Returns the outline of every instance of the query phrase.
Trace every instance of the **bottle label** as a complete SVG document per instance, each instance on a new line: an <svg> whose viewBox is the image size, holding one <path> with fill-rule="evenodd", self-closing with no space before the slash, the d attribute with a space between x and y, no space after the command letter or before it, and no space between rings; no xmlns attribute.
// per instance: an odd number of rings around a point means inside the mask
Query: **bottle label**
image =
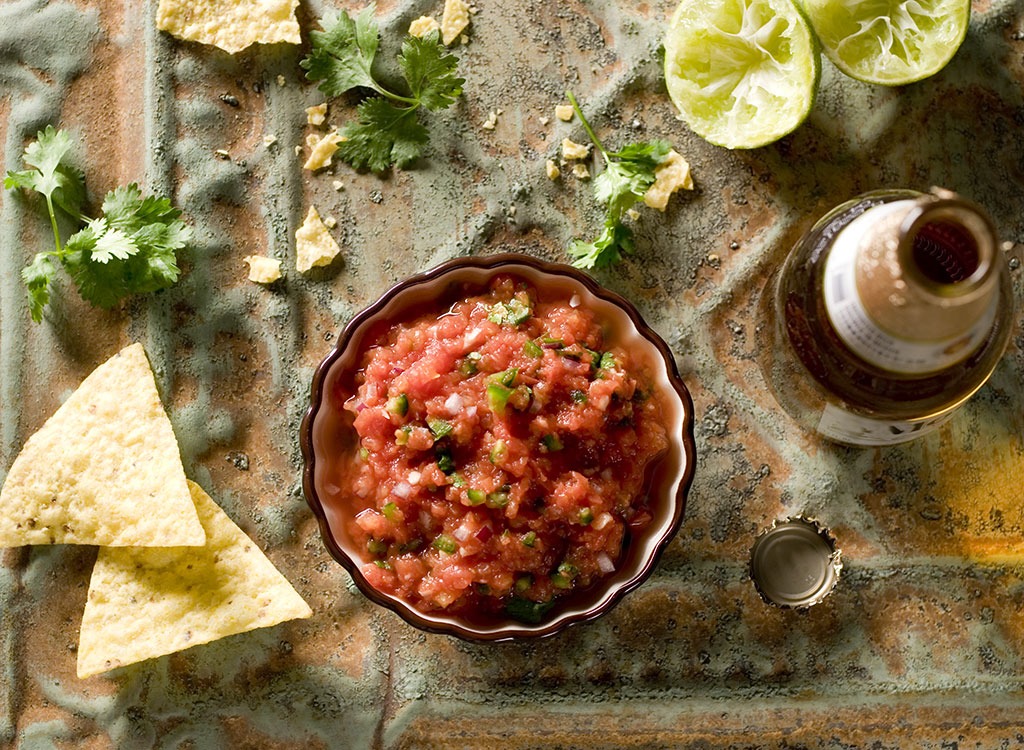
<svg viewBox="0 0 1024 750"><path fill-rule="evenodd" d="M887 446L894 445L912 440L932 432L948 421L957 410L952 409L929 418L915 421L907 421L875 419L855 414L832 404L825 405L816 430L823 436L842 443L865 446Z"/></svg>
<svg viewBox="0 0 1024 750"><path fill-rule="evenodd" d="M856 271L857 255L861 240L871 225L887 214L905 209L908 201L899 201L882 206L875 207L853 221L838 234L827 258L824 271L824 300L829 319L838 335L853 352L869 363L887 371L914 375L937 371L958 363L980 346L988 335L995 320L997 303L995 299L981 319L965 333L954 338L926 341L916 341L897 337L876 324L864 307L856 285Z"/></svg>

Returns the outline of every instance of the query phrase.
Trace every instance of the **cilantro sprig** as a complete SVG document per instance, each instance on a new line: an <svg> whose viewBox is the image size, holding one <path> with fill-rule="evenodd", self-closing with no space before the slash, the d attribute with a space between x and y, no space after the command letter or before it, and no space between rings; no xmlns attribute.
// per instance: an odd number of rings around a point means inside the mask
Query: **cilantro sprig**
<svg viewBox="0 0 1024 750"><path fill-rule="evenodd" d="M567 92L567 96L591 141L604 159L607 167L593 181L594 195L598 202L606 206L605 222L602 233L590 243L576 238L570 243L569 250L574 266L586 269L603 269L612 265L634 250L633 230L622 221L629 210L638 202L642 201L645 194L655 181L657 167L669 157L672 145L661 139L627 145L619 151L608 151L590 126L572 92Z"/></svg>
<svg viewBox="0 0 1024 750"><path fill-rule="evenodd" d="M176 282L180 274L175 253L186 245L191 236L191 229L179 219L180 213L165 197L145 197L134 183L107 193L103 202L101 216L91 220L82 213L85 194L84 175L63 161L73 146L70 135L49 125L26 148L22 158L28 170L7 173L4 188L32 190L44 197L54 239L54 249L37 253L21 274L27 289L32 319L39 323L50 300L51 287L60 265L70 274L83 298L95 306L111 308L126 296L160 290ZM58 219L69 220L80 228L62 243Z"/></svg>
<svg viewBox="0 0 1024 750"><path fill-rule="evenodd" d="M419 118L422 110L436 111L448 108L460 95L465 81L456 74L458 59L448 52L435 31L421 37L406 35L397 63L408 88L407 93L397 93L386 87L375 74L373 68L380 40L378 26L374 18L375 6L371 3L353 19L347 12L326 14L320 22L323 31L311 31L312 51L300 64L310 81L319 82L318 89L332 98L355 88L369 89L379 95L366 98L357 106L357 119L342 128L338 154L340 158L355 168L368 168L375 172L383 172L391 166L405 167L418 157L429 140L429 133Z"/></svg>

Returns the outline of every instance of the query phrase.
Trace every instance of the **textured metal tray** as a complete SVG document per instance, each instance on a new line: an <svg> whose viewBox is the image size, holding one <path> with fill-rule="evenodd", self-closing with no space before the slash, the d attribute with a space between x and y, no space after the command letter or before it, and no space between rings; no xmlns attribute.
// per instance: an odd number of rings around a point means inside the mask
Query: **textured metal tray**
<svg viewBox="0 0 1024 750"><path fill-rule="evenodd" d="M314 618L239 636L80 682L74 675L75 644L95 549L64 547L0 550L0 743L18 747L220 748L707 747L1010 747L1024 743L1024 347L1020 330L990 384L939 434L898 448L859 451L827 445L802 432L775 406L759 371L759 288L790 245L827 208L869 188L947 186L989 207L1005 240L1024 237L1024 10L1018 1L976 2L968 40L944 72L922 83L890 90L852 82L825 63L819 100L807 124L780 143L748 153L710 147L675 120L660 77L659 43L673 3L481 1L459 63L467 84L459 105L431 120L431 150L416 168L379 177L340 167L312 176L294 153L306 135L304 108L323 99L300 75L301 48L256 48L234 56L157 33L154 2L9 0L0 6L0 118L4 169L16 169L24 142L48 122L71 129L93 196L133 180L172 195L197 231L178 286L107 313L87 307L68 287L42 325L29 321L18 272L47 237L47 225L6 191L0 197L0 477L23 443L91 369L131 340L145 343L188 470L254 539L311 603ZM487 646L421 633L363 598L325 551L301 494L297 431L313 371L343 323L398 279L454 256L514 250L562 261L569 238L597 233L602 218L586 183L545 178L543 161L580 128L553 120L553 109L571 86L602 137L613 146L640 137L667 137L692 163L697 190L674 197L666 214L642 212L635 257L598 279L633 302L673 349L696 403L699 461L685 524L651 579L606 617L539 643ZM846 566L836 592L805 614L764 606L747 578L748 549L760 528L797 512L816 516L838 537ZM293 234L310 202L335 220L344 258L307 278L294 272ZM404 0L378 5L386 55L412 19L440 5ZM268 290L247 281L244 255L263 253L284 259L286 281ZM330 108L335 125L351 116L355 99L340 97ZM302 3L300 21L306 35L325 4ZM480 127L498 109L496 128ZM1024 281L1013 271L1018 303Z"/></svg>

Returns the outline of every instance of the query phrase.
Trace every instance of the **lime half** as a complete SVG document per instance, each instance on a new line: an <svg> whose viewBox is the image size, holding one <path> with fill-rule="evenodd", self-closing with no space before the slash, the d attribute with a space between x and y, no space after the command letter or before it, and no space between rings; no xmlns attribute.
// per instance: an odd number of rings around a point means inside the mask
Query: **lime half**
<svg viewBox="0 0 1024 750"><path fill-rule="evenodd" d="M820 70L818 50L809 24L791 0L681 0L665 37L665 69L668 92L685 122L699 135L714 144L733 149L750 149L768 144L791 132L805 120L813 105Z"/></svg>
<svg viewBox="0 0 1024 750"><path fill-rule="evenodd" d="M865 82L892 86L912 83L934 74L948 63L964 40L970 20L971 0L804 0L804 8L827 56L841 71L854 78Z"/></svg>

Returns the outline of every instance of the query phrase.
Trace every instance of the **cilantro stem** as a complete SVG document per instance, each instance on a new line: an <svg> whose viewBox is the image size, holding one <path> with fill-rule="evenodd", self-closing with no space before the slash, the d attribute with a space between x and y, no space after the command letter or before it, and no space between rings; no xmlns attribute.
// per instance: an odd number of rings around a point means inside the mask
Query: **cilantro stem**
<svg viewBox="0 0 1024 750"><path fill-rule="evenodd" d="M416 109L421 103L419 98L407 97L396 94L386 89L379 85L375 85L373 89L385 97L393 101L410 105L410 109Z"/></svg>
<svg viewBox="0 0 1024 750"><path fill-rule="evenodd" d="M55 249L55 254L58 258L63 256L63 252L52 199L50 193L44 194L47 205L52 230L54 235Z"/></svg>
<svg viewBox="0 0 1024 750"><path fill-rule="evenodd" d="M606 162L610 161L609 156L602 143L594 131L584 115L576 99L571 91L567 91L566 95L575 112L580 119L583 126L588 136L596 147L604 157Z"/></svg>

